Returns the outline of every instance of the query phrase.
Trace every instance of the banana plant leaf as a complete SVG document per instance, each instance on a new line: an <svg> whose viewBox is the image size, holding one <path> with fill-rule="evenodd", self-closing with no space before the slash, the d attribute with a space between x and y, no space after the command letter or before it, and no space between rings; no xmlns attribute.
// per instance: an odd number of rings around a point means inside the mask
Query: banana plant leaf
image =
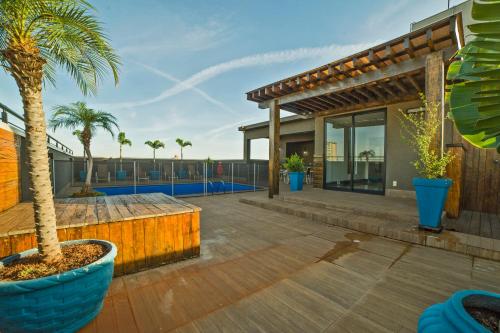
<svg viewBox="0 0 500 333"><path fill-rule="evenodd" d="M465 139L476 147L485 148L496 148L500 154L500 0L474 0L472 7L472 16L475 20L480 22L469 25L469 28L473 34L473 39L457 52L454 60L450 65L447 72L448 88L447 101L450 107L450 116L458 130Z"/></svg>

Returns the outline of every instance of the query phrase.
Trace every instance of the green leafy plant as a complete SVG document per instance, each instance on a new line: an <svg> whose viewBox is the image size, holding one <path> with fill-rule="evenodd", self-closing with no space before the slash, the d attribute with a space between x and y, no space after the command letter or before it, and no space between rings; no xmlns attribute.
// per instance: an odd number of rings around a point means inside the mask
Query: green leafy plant
<svg viewBox="0 0 500 333"><path fill-rule="evenodd" d="M428 103L423 96L422 99L425 106L425 112L421 112L408 114L400 109L401 116L400 121L403 132L402 135L417 155L417 159L411 162L419 174L424 177L429 179L442 178L446 171L446 166L455 158L451 152L446 152L442 154L435 144L438 130L441 126L441 120L439 116L440 109L438 104L432 103Z"/></svg>
<svg viewBox="0 0 500 333"><path fill-rule="evenodd" d="M373 149L368 149L370 150L366 150L359 153L359 158L363 158L368 162L370 158L375 157L375 153Z"/></svg>
<svg viewBox="0 0 500 333"><path fill-rule="evenodd" d="M286 162L284 163L284 167L290 172L304 172L304 164L303 159L297 154L295 153L290 156L286 158Z"/></svg>
<svg viewBox="0 0 500 333"><path fill-rule="evenodd" d="M188 147L188 146L192 147L192 143L190 141L184 140L180 138L178 138L177 137L176 142L180 147L181 151L181 161L183 158L183 148Z"/></svg>
<svg viewBox="0 0 500 333"><path fill-rule="evenodd" d="M450 106L450 117L454 122L458 130L465 139L473 145L480 148L496 148L500 153L500 0L483 1L474 0L472 7L472 18L479 22L468 26L473 35L473 39L455 54L454 61L449 67L447 74L447 79L452 82L448 87L447 99Z"/></svg>
<svg viewBox="0 0 500 333"><path fill-rule="evenodd" d="M129 140L126 136L125 132L120 132L118 135L119 151L120 169L121 172L122 170L122 147L125 145L131 146L132 144L131 140Z"/></svg>
<svg viewBox="0 0 500 333"><path fill-rule="evenodd" d="M153 149L153 158L154 166L155 168L156 156L156 150L161 148L165 148L165 144L161 141L157 139L158 140L152 141L149 140L145 142L145 145L147 145Z"/></svg>

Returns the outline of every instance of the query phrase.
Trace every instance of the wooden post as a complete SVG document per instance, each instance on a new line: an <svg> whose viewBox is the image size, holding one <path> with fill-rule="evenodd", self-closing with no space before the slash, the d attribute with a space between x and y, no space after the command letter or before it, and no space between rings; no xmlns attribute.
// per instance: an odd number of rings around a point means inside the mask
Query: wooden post
<svg viewBox="0 0 500 333"><path fill-rule="evenodd" d="M441 127L436 136L434 147L443 154L444 150L444 121L445 117L444 106L445 103L444 98L444 93L445 85L444 87L445 72L443 56L443 50L429 54L426 58L425 77L425 91L426 99L429 104L438 105L438 113L440 111Z"/></svg>
<svg viewBox="0 0 500 333"><path fill-rule="evenodd" d="M449 190L447 200L445 206L445 210L448 218L458 218L460 214L462 198L463 186L463 180L465 169L465 157L466 159L465 149L462 144L447 144L448 151L451 151L455 157L452 162L448 165L446 170L448 178L452 179L453 183Z"/></svg>
<svg viewBox="0 0 500 333"><path fill-rule="evenodd" d="M280 161L280 155L279 151L280 143L280 107L277 100L273 100L270 106L269 134L269 170L268 174L269 178L269 192L268 194L269 198L273 198L273 195L279 194L279 183Z"/></svg>

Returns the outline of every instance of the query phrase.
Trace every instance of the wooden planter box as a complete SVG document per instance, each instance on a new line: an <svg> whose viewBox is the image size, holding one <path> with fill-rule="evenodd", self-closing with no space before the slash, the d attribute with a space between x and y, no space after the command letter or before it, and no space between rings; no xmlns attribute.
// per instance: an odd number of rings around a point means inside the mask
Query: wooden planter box
<svg viewBox="0 0 500 333"><path fill-rule="evenodd" d="M60 241L80 239L96 239L109 240L117 246L118 252L115 262L115 276L132 273L153 267L199 256L200 252L200 208L185 202L160 193L125 195L91 198L73 198L56 200L56 212L58 219L58 235ZM33 211L31 205L23 203L0 214L0 258L38 246L34 231Z"/></svg>

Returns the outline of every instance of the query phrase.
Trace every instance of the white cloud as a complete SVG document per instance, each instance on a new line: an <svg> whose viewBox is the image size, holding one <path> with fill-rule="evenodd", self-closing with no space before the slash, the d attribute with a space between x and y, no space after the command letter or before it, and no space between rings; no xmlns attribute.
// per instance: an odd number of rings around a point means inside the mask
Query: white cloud
<svg viewBox="0 0 500 333"><path fill-rule="evenodd" d="M211 66L195 74L171 87L154 97L142 100L116 103L101 104L100 106L107 109L118 109L139 107L159 102L191 89L204 82L227 72L238 69L259 66L281 63L287 63L306 59L329 58L332 60L348 55L373 46L376 42L366 43L340 45L334 44L322 47L308 48L303 48L263 53L239 58Z"/></svg>
<svg viewBox="0 0 500 333"><path fill-rule="evenodd" d="M196 87L192 87L186 86L187 90L192 90L206 100L214 105L219 107L224 110L234 114L239 114L234 110L232 109L224 103L214 98L208 94L204 91ZM133 62L151 72L156 74L167 79L180 85L184 85L184 82L172 75L166 72L150 66L139 62Z"/></svg>

